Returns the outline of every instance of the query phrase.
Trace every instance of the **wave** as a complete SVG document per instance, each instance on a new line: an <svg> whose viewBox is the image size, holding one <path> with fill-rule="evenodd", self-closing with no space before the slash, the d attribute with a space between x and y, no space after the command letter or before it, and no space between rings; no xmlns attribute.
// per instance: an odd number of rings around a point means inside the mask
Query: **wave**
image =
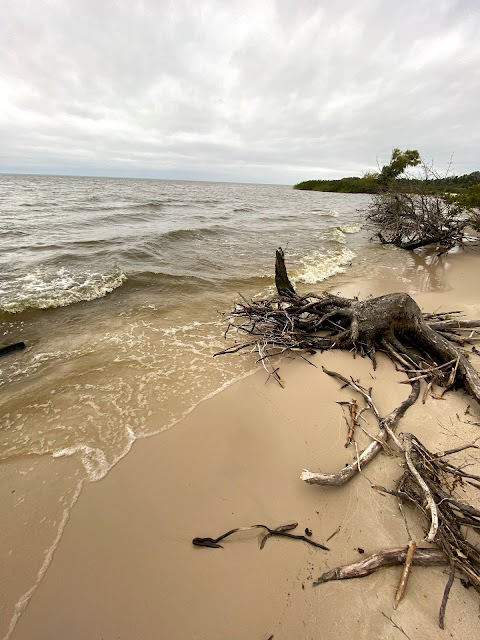
<svg viewBox="0 0 480 640"><path fill-rule="evenodd" d="M337 217L339 216L338 212L334 211L335 210L316 209L312 209L311 211L316 213L320 213L326 216L331 217Z"/></svg>
<svg viewBox="0 0 480 640"><path fill-rule="evenodd" d="M31 309L42 309L64 307L82 301L90 301L104 296L123 284L127 276L118 268L106 273L90 272L72 272L63 267L55 272L51 273L38 269L28 275L17 278L2 285L0 289L1 302L0 311L11 313L19 313Z"/></svg>
<svg viewBox="0 0 480 640"><path fill-rule="evenodd" d="M92 482L97 481L105 477L112 467L128 453L136 439L135 435L132 429L127 426L126 429L127 441L122 451L118 453L113 461L109 461L103 449L91 447L85 444L81 443L52 452L52 458L70 457L78 454L86 472L88 479Z"/></svg>
<svg viewBox="0 0 480 640"><path fill-rule="evenodd" d="M336 274L345 272L345 265L350 264L357 255L346 247L339 250L331 251L326 253L316 252L304 258L302 261L301 267L294 271L291 278L294 284L300 282L307 284L315 284L324 280Z"/></svg>
<svg viewBox="0 0 480 640"><path fill-rule="evenodd" d="M27 208L31 208L34 210L40 210L46 207L58 207L59 203L52 201L41 200L37 202L26 202L20 203L16 206Z"/></svg>
<svg viewBox="0 0 480 640"><path fill-rule="evenodd" d="M178 229L165 232L160 236L160 240L170 240L168 241L185 240L200 239L203 237L207 237L219 235L221 232L221 227L218 225L211 227L196 228L184 229Z"/></svg>
<svg viewBox="0 0 480 640"><path fill-rule="evenodd" d="M171 199L159 200L152 200L144 202L136 202L132 203L122 202L121 201L113 203L97 204L97 202L100 202L98 198L89 198L82 202L76 202L70 203L61 207L63 211L81 211L96 212L100 213L105 212L118 212L142 209L160 209L166 205L175 204L175 201ZM39 204L42 206L47 206L42 203ZM28 207L33 205L24 205Z"/></svg>
<svg viewBox="0 0 480 640"><path fill-rule="evenodd" d="M244 287L251 289L257 287L263 287L267 284L270 284L273 279L273 275L267 274L262 274L247 276L240 278L223 273L217 274L214 278L202 277L186 274L178 274L163 272L145 271L129 275L123 289L127 291L140 289L154 286L158 288L173 290L177 292L186 294L195 293L209 289L223 287L226 291L240 289Z"/></svg>
<svg viewBox="0 0 480 640"><path fill-rule="evenodd" d="M329 239L339 244L346 244L346 241L345 234L339 227L335 227L331 229L330 230L329 235Z"/></svg>
<svg viewBox="0 0 480 640"><path fill-rule="evenodd" d="M163 207L166 203L165 201L157 201L153 200L143 204L135 205L139 208L148 207L146 208L151 208L155 209Z"/></svg>
<svg viewBox="0 0 480 640"><path fill-rule="evenodd" d="M352 234L356 233L360 231L361 227L357 225L343 225L339 226L330 228L329 239L340 244L346 244L346 234Z"/></svg>

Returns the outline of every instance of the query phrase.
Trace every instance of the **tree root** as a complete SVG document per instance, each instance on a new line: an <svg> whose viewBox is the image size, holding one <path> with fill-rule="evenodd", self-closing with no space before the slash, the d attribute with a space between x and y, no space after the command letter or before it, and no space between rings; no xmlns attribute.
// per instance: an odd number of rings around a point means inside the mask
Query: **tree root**
<svg viewBox="0 0 480 640"><path fill-rule="evenodd" d="M411 564L425 566L443 564L450 564L449 576L444 592L439 612L439 625L443 630L445 622L445 612L450 591L453 584L456 569L460 570L465 577L467 585L472 585L480 594L480 548L470 540L477 540L480 529L480 511L466 500L456 497L453 493L457 485L467 482L480 491L480 477L469 473L443 459L447 456L469 447L477 448L475 444L465 445L448 452L433 454L426 449L413 434L405 434L406 443L403 449L407 462L404 473L395 492L378 487L373 488L390 493L415 505L430 522L430 528L426 540L435 542L441 549L417 548L413 554L415 542L411 540L407 548L387 550L369 557L357 563L333 569L321 575L312 585L316 586L330 581L363 577L382 567L405 563L404 569L395 600L394 607L403 595Z"/></svg>
<svg viewBox="0 0 480 640"><path fill-rule="evenodd" d="M239 333L248 333L248 340L238 342L214 355L235 353L247 349L253 349L259 352L263 364L267 367L271 357L290 351L305 351L310 353L334 348L345 349L369 356L376 368L376 351L383 351L397 365L419 375L425 382L448 388L463 386L480 405L480 377L461 348L480 339L480 320L464 321L458 318L458 312L429 314L423 314L415 301L407 293L395 293L361 301L328 294L299 296L290 282L285 265L283 251L279 249L276 256L276 279L279 295L268 300L250 301L242 300L232 312L226 335L232 327Z"/></svg>

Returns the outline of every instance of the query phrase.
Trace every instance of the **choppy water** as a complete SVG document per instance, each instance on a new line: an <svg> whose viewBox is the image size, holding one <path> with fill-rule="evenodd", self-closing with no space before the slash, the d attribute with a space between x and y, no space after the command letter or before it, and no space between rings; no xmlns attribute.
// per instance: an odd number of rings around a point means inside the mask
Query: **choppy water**
<svg viewBox="0 0 480 640"><path fill-rule="evenodd" d="M360 232L362 216L359 212L369 197L302 192L281 186L35 176L0 176L1 253L0 260L0 316L4 342L26 340L29 349L1 359L1 460L30 454L80 457L91 480L101 477L130 447L135 438L164 430L203 398L252 368L252 360L212 359L213 353L223 347L223 318L217 311L228 311L239 292L248 296L268 291L271 287L275 247L286 246L293 280L308 287L346 269L366 242Z"/></svg>

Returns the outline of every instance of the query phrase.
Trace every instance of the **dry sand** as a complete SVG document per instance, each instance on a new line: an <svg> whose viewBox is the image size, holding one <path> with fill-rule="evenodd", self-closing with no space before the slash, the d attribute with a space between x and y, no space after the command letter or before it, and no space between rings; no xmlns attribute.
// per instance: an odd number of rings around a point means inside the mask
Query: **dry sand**
<svg viewBox="0 0 480 640"><path fill-rule="evenodd" d="M189 416L168 432L135 443L131 452L102 481L84 486L50 566L11 636L13 640L69 639L268 640L273 634L274 640L358 638L419 639L443 637L471 640L480 636L479 596L455 580L447 609L445 633L439 630L436 619L447 575L442 568L414 568L405 598L396 611L391 608L400 568L385 569L369 577L312 588L312 581L328 568L362 559L358 547L367 554L408 543L408 536L395 499L376 492L370 484L392 485L401 473L398 459L381 455L345 488L310 487L298 479L302 469L336 471L353 458L354 452L344 448L346 430L338 400L353 397L320 370L298 358L281 364L285 390L258 372L199 405ZM417 404L400 423L399 430L415 432L429 448L438 449L478 436L478 428L465 423L465 408L472 403L463 393L450 393L444 402L430 398L425 405ZM447 285L443 291L415 296L425 311L463 309L469 317L480 316L478 289L480 256L459 254L447 259ZM314 357L313 362L355 377L372 389L382 413L388 412L408 394L407 385L396 384L403 377L386 361L373 373L370 361L331 351ZM223 549L194 548L190 540L196 536L217 536L231 528L258 523L276 526L293 521L313 530L313 539L325 543L330 534L339 531L328 543L329 553L296 541L272 538L260 552L258 533L245 531L226 541ZM378 282L358 281L342 293L376 294L409 289L391 274ZM469 418L479 420L480 414L475 406ZM412 524L420 542L422 531Z"/></svg>

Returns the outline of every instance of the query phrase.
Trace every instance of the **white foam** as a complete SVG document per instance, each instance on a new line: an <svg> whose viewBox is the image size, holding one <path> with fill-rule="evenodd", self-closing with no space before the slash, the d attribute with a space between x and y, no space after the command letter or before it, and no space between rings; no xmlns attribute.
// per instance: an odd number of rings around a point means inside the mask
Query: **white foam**
<svg viewBox="0 0 480 640"><path fill-rule="evenodd" d="M344 232L338 227L336 227L330 230L330 239L340 244L346 244L346 241Z"/></svg>
<svg viewBox="0 0 480 640"><path fill-rule="evenodd" d="M320 213L325 216L333 217L337 217L339 216L338 212L337 212L333 210L330 210L326 211L321 211Z"/></svg>
<svg viewBox="0 0 480 640"><path fill-rule="evenodd" d="M361 230L361 226L359 225L342 225L337 228L342 232L348 234L352 234L357 233Z"/></svg>
<svg viewBox="0 0 480 640"><path fill-rule="evenodd" d="M3 299L0 309L12 313L18 313L30 308L42 309L66 306L81 301L89 301L106 295L123 284L127 277L119 268L107 273L89 272L71 272L63 267L54 273L48 273L40 269L9 282L5 283L0 291Z"/></svg>
<svg viewBox="0 0 480 640"><path fill-rule="evenodd" d="M306 257L302 262L302 266L292 274L292 279L293 283L302 282L306 284L315 284L324 280L334 275L345 271L344 265L348 264L356 257L355 253L346 247L339 250L331 251L325 254L317 252Z"/></svg>
<svg viewBox="0 0 480 640"><path fill-rule="evenodd" d="M115 459L109 462L103 450L83 444L79 444L64 448L53 452L52 457L55 458L67 457L79 454L89 480L93 482L101 479L107 475L111 468L129 452L136 438L135 434L131 428L126 426L127 439L127 443L121 452L116 455Z"/></svg>

